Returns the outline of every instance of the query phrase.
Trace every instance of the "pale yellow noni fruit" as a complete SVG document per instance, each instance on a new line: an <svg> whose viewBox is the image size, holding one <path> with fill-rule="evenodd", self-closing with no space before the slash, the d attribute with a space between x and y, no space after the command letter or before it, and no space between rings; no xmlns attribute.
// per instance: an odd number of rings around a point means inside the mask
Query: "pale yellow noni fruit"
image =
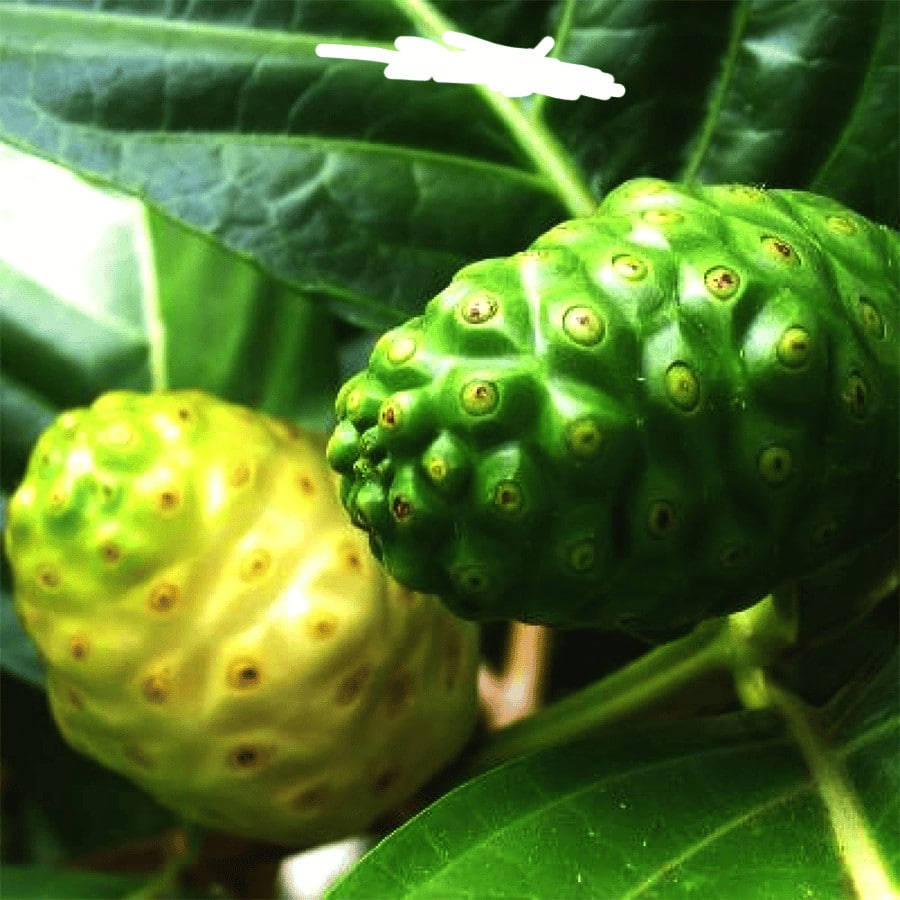
<svg viewBox="0 0 900 900"><path fill-rule="evenodd" d="M386 576L371 556L364 536L347 521L324 456L324 438L196 391L147 393L116 392L102 396L90 408L66 412L43 434L33 452L25 479L10 501L6 537L18 612L47 663L50 707L63 734L73 746L134 780L166 805L197 821L236 833L293 845L305 845L359 831L406 799L461 750L476 719L477 629L451 615L435 598L409 592Z"/></svg>

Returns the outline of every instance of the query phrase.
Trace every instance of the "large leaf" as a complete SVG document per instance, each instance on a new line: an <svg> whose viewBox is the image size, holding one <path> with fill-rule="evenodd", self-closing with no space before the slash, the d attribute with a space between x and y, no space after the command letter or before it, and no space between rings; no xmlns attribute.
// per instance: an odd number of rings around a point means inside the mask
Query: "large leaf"
<svg viewBox="0 0 900 900"><path fill-rule="evenodd" d="M900 9L889 0L879 2L748 0L713 4L650 0L544 3L395 1L372 4L362 0L183 4L85 1L65 4L0 6L0 137L132 191L359 322L383 326L415 311L466 261L519 250L554 220L590 209L591 198L633 175L763 182L826 192L873 217L898 222L896 58ZM610 71L628 91L620 101L511 101L478 87L387 81L379 64L319 59L314 48L323 39L388 46L401 33L437 36L447 26L512 45L533 45L545 33L557 37L557 56Z"/></svg>
<svg viewBox="0 0 900 900"><path fill-rule="evenodd" d="M500 767L450 793L375 848L333 891L334 900L375 897L390 898L462 897L497 898L590 897L617 898L693 896L751 898L844 896L848 882L819 792L824 786L811 777L804 758L771 713L741 713L710 720L620 727L564 747L540 752ZM895 826L900 808L896 752L899 722L896 653L878 675L863 682L831 710L831 762L846 768L857 802L865 809L875 844L881 846L895 877L900 873L900 851Z"/></svg>
<svg viewBox="0 0 900 900"><path fill-rule="evenodd" d="M63 871L43 866L4 865L0 877L5 896L19 900L46 900L51 897L55 900L83 900L87 897L97 900L122 898L143 887L146 879L135 876L96 873L73 870Z"/></svg>

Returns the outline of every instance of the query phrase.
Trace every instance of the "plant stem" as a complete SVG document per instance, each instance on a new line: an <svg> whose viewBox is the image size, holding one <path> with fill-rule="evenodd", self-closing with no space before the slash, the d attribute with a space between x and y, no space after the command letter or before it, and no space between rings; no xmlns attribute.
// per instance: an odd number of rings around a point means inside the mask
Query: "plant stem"
<svg viewBox="0 0 900 900"><path fill-rule="evenodd" d="M809 769L827 812L836 840L839 855L861 900L897 900L900 893L892 884L878 849L872 840L863 813L838 761L814 723L812 711L798 698L780 686L762 669L753 669L742 673L739 687L741 695L753 697L751 705L756 706L761 698L782 716Z"/></svg>
<svg viewBox="0 0 900 900"><path fill-rule="evenodd" d="M488 726L492 730L498 730L534 713L542 702L547 680L552 632L545 626L513 622L509 627L507 650L503 667L499 676L483 665L479 674L479 695Z"/></svg>
<svg viewBox="0 0 900 900"><path fill-rule="evenodd" d="M570 155L550 131L541 118L529 118L520 104L505 96L482 85L473 85L475 89L506 126L515 141L531 161L538 172L545 174L554 192L573 217L590 215L596 207L596 201L581 177ZM425 35L439 39L445 31L455 30L453 23L446 19L426 0L397 0L398 5Z"/></svg>
<svg viewBox="0 0 900 900"><path fill-rule="evenodd" d="M546 747L563 743L598 727L626 717L664 698L690 682L719 668L726 668L731 650L723 648L721 640L722 619L700 627L686 636L654 649L621 669L530 717L503 729L485 743L467 764L463 777L470 777L503 761Z"/></svg>
<svg viewBox="0 0 900 900"><path fill-rule="evenodd" d="M171 842L171 855L163 867L141 888L127 896L124 900L157 900L170 897L180 896L179 882L181 875L197 858L203 837L203 829L193 823L184 823Z"/></svg>

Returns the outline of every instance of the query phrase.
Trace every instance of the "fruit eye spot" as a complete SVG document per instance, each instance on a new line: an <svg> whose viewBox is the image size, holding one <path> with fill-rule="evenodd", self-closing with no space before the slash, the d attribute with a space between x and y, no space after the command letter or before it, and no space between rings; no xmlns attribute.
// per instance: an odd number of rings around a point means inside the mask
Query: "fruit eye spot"
<svg viewBox="0 0 900 900"><path fill-rule="evenodd" d="M427 472L429 477L434 483L438 484L442 482L446 479L448 472L448 467L446 461L440 458L434 458L427 464Z"/></svg>
<svg viewBox="0 0 900 900"><path fill-rule="evenodd" d="M850 413L854 418L861 419L865 418L868 410L868 388L866 383L858 373L852 373L848 379L842 397Z"/></svg>
<svg viewBox="0 0 900 900"><path fill-rule="evenodd" d="M780 238L772 236L765 236L761 238L763 250L766 255L780 263L787 264L792 266L799 265L800 260L796 252L790 243Z"/></svg>
<svg viewBox="0 0 900 900"><path fill-rule="evenodd" d="M337 630L338 624L338 620L336 616L329 614L320 614L307 620L307 630L311 638L315 640L323 640L332 636Z"/></svg>
<svg viewBox="0 0 900 900"><path fill-rule="evenodd" d="M586 346L592 346L601 341L605 333L605 323L601 316L592 308L585 306L573 306L566 311L563 318L563 330L570 339L579 344Z"/></svg>
<svg viewBox="0 0 900 900"><path fill-rule="evenodd" d="M300 473L297 477L296 482L299 489L304 495L313 495L315 492L315 488L313 480L308 476Z"/></svg>
<svg viewBox="0 0 900 900"><path fill-rule="evenodd" d="M244 771L248 771L261 765L265 760L268 754L261 749L252 745L240 745L232 750L229 756L229 761L234 768Z"/></svg>
<svg viewBox="0 0 900 900"><path fill-rule="evenodd" d="M883 339L885 336L885 324L882 316L876 307L866 298L861 297L859 301L859 314L866 332L877 339Z"/></svg>
<svg viewBox="0 0 900 900"><path fill-rule="evenodd" d="M857 230L856 224L850 219L845 216L833 215L826 219L826 226L834 233L845 236L854 234Z"/></svg>
<svg viewBox="0 0 900 900"><path fill-rule="evenodd" d="M717 299L724 300L731 298L737 291L740 285L740 277L735 270L725 266L717 266L708 270L704 277L704 283L708 291Z"/></svg>
<svg viewBox="0 0 900 900"><path fill-rule="evenodd" d="M176 415L179 420L184 423L191 422L194 416L191 409L186 406L180 406L176 411Z"/></svg>
<svg viewBox="0 0 900 900"><path fill-rule="evenodd" d="M159 509L164 512L169 512L174 510L180 505L181 499L177 491L170 490L162 491L158 496L157 501Z"/></svg>
<svg viewBox="0 0 900 900"><path fill-rule="evenodd" d="M396 364L401 364L409 360L415 353L417 349L416 341L410 337L406 336L398 336L391 344L388 350L387 355L390 362Z"/></svg>
<svg viewBox="0 0 900 900"><path fill-rule="evenodd" d="M462 389L461 402L463 409L471 415L484 415L490 413L496 408L499 398L498 389L492 381L476 380L466 384Z"/></svg>
<svg viewBox="0 0 900 900"><path fill-rule="evenodd" d="M345 402L345 408L348 415L352 417L356 416L361 410L363 399L362 391L358 388L355 388L347 394Z"/></svg>
<svg viewBox="0 0 900 900"><path fill-rule="evenodd" d="M169 698L171 691L171 683L167 672L161 672L149 676L143 681L142 690L143 695L147 701L157 705L165 703Z"/></svg>
<svg viewBox="0 0 900 900"><path fill-rule="evenodd" d="M64 487L58 485L52 489L49 499L50 506L56 511L60 511L66 504L69 498L68 494Z"/></svg>
<svg viewBox="0 0 900 900"><path fill-rule="evenodd" d="M69 688L67 691L67 697L72 707L78 710L82 710L84 707L84 698L73 688Z"/></svg>
<svg viewBox="0 0 900 900"><path fill-rule="evenodd" d="M580 458L588 458L596 455L603 443L603 433L598 423L591 418L582 418L571 423L567 426L566 433L567 443L571 453Z"/></svg>
<svg viewBox="0 0 900 900"><path fill-rule="evenodd" d="M390 789L397 781L399 777L399 771L396 769L387 769L378 775L373 785L374 789L376 793L383 793Z"/></svg>
<svg viewBox="0 0 900 900"><path fill-rule="evenodd" d="M246 463L240 463L233 468L229 476L229 483L234 487L238 487L248 482L250 477L250 466Z"/></svg>
<svg viewBox="0 0 900 900"><path fill-rule="evenodd" d="M568 562L570 566L575 572L580 573L588 572L594 568L596 564L596 550L593 539L584 539L573 544L569 549L567 555Z"/></svg>
<svg viewBox="0 0 900 900"><path fill-rule="evenodd" d="M725 548L720 555L720 562L723 567L727 569L736 569L742 567L747 563L748 557L748 553L745 547L736 545Z"/></svg>
<svg viewBox="0 0 900 900"><path fill-rule="evenodd" d="M251 581L262 577L270 568L272 559L270 553L262 548L256 548L246 555L242 561L240 568L240 578L246 581Z"/></svg>
<svg viewBox="0 0 900 900"><path fill-rule="evenodd" d="M260 683L261 679L261 675L259 667L256 662L248 658L242 658L232 662L228 668L227 677L228 684L233 687L239 689L244 689L257 687Z"/></svg>
<svg viewBox="0 0 900 900"><path fill-rule="evenodd" d="M657 209L649 209L644 211L642 215L643 220L649 224L654 225L666 225L676 223L684 219L683 214L670 209L661 208Z"/></svg>
<svg viewBox="0 0 900 900"><path fill-rule="evenodd" d="M497 484L493 492L493 503L499 509L506 512L515 512L521 509L523 504L523 500L521 488L515 481L509 480L505 480Z"/></svg>
<svg viewBox="0 0 900 900"><path fill-rule="evenodd" d="M402 418L402 413L395 401L389 400L382 405L379 411L379 424L386 429L394 429L400 425Z"/></svg>
<svg viewBox="0 0 900 900"><path fill-rule="evenodd" d="M112 565L120 561L122 554L121 549L116 545L112 543L106 543L101 548L100 553L105 563Z"/></svg>
<svg viewBox="0 0 900 900"><path fill-rule="evenodd" d="M792 457L788 449L778 446L772 446L763 450L759 455L757 466L759 473L765 481L773 485L779 485L786 481L792 472Z"/></svg>
<svg viewBox="0 0 900 900"><path fill-rule="evenodd" d="M172 609L178 601L179 597L179 588L171 583L165 582L155 586L151 591L148 602L151 609L157 612L166 612Z"/></svg>
<svg viewBox="0 0 900 900"><path fill-rule="evenodd" d="M641 259L631 254L620 254L613 258L612 263L614 271L621 277L629 281L639 281L645 278L648 273L648 265Z"/></svg>
<svg viewBox="0 0 900 900"><path fill-rule="evenodd" d="M87 657L90 647L88 640L86 638L79 636L71 638L70 645L71 654L74 659L81 660Z"/></svg>
<svg viewBox="0 0 900 900"><path fill-rule="evenodd" d="M465 593L472 594L481 594L487 591L490 583L488 576L481 569L474 567L470 567L454 573L454 580L460 590Z"/></svg>
<svg viewBox="0 0 900 900"><path fill-rule="evenodd" d="M413 514L413 506L410 500L401 495L397 495L394 499L391 506L391 510L394 518L399 522L407 521Z"/></svg>
<svg viewBox="0 0 900 900"><path fill-rule="evenodd" d="M342 681L335 696L335 701L340 705L347 705L357 698L362 691L369 679L371 674L371 667L367 664L363 664L356 669Z"/></svg>
<svg viewBox="0 0 900 900"><path fill-rule="evenodd" d="M412 677L408 671L403 670L395 675L389 684L387 690L385 697L385 702L388 714L393 715L397 713L406 705L410 698L412 693Z"/></svg>
<svg viewBox="0 0 900 900"><path fill-rule="evenodd" d="M778 342L776 349L777 358L786 368L799 369L806 365L809 360L811 345L810 335L805 329L799 326L793 326L784 332Z"/></svg>
<svg viewBox="0 0 900 900"><path fill-rule="evenodd" d="M669 501L655 501L651 506L648 516L648 525L651 536L655 538L664 538L673 531L677 523L677 517L674 507Z"/></svg>
<svg viewBox="0 0 900 900"><path fill-rule="evenodd" d="M689 366L682 362L678 361L671 364L666 371L665 380L666 393L673 404L686 412L691 411L697 407L699 400L699 384L697 378Z"/></svg>
<svg viewBox="0 0 900 900"><path fill-rule="evenodd" d="M462 319L469 324L482 324L495 316L499 308L499 302L495 296L487 292L482 292L461 301L458 308Z"/></svg>
<svg viewBox="0 0 900 900"><path fill-rule="evenodd" d="M299 810L313 810L324 806L328 796L328 791L325 786L320 785L314 787L308 788L296 795L291 802L292 807Z"/></svg>
<svg viewBox="0 0 900 900"><path fill-rule="evenodd" d="M45 589L52 590L58 587L60 583L60 577L59 573L55 568L48 566L43 566L38 570L37 579L40 585Z"/></svg>

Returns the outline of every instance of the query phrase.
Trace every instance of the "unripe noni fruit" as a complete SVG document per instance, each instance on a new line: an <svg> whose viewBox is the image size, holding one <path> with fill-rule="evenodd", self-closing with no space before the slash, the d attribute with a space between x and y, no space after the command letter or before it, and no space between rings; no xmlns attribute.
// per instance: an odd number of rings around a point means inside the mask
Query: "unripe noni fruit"
<svg viewBox="0 0 900 900"><path fill-rule="evenodd" d="M23 482L10 501L5 536L19 614L47 663L50 706L62 733L73 746L127 776L181 814L214 827L287 844L308 844L360 830L409 796L459 751L471 732L476 714L477 630L447 612L434 598L414 593L389 578L368 551L365 539L347 520L324 456L324 438L196 391L143 394L116 392L102 396L91 408L66 412L39 438Z"/></svg>
<svg viewBox="0 0 900 900"><path fill-rule="evenodd" d="M329 459L343 475L342 500L392 575L411 587L437 593L458 613L475 619L514 618L551 624L669 631L750 605L785 579L802 575L896 525L898 474L898 234L812 193L741 186L689 187L640 178L611 191L594 215L555 226L520 254L469 265L413 319L379 339L366 370L351 378L338 395Z"/></svg>

